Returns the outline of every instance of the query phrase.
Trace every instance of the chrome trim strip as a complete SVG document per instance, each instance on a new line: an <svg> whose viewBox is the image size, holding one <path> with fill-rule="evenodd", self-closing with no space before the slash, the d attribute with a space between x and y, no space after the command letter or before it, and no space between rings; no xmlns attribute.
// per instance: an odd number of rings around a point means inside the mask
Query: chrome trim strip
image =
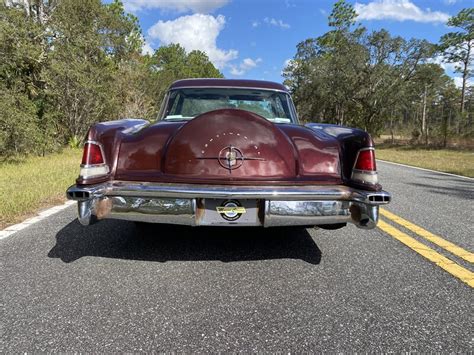
<svg viewBox="0 0 474 355"><path fill-rule="evenodd" d="M292 201L305 200L337 200L356 201L375 205L380 203L371 203L368 199L368 195L373 196L377 195L390 196L388 192L382 191L381 192L360 190L342 185L326 185L284 186L252 186L218 185L178 184L120 181L112 181L107 183L90 186L79 187L75 185L71 186L68 190L68 199L80 200L73 197L75 192L84 191L96 197L101 196L122 196L145 197L178 198L249 199L288 200Z"/></svg>
<svg viewBox="0 0 474 355"><path fill-rule="evenodd" d="M111 182L110 189L107 189L106 194L136 195L138 194L148 196L178 197L197 198L224 198L271 199L277 200L280 199L307 199L312 197L320 199L333 199L337 198L350 199L351 189L343 187L325 187L320 186L308 187L278 186L271 187L255 186L237 186L215 185L186 185L164 184Z"/></svg>
<svg viewBox="0 0 474 355"><path fill-rule="evenodd" d="M254 90L271 91L285 93L289 95L289 92L284 90L268 88L256 87L233 86L232 86L181 86L183 87L179 87L171 88L170 88L168 92L183 89L210 89L208 88L217 89L239 89Z"/></svg>

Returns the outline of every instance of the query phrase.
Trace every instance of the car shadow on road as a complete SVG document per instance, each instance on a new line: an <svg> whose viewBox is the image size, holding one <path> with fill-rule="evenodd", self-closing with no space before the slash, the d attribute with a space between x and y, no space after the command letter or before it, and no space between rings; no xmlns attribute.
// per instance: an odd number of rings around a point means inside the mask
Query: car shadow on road
<svg viewBox="0 0 474 355"><path fill-rule="evenodd" d="M105 220L92 226L85 227L80 225L75 219L56 234L56 245L49 251L48 256L52 258L59 258L64 262L69 263L85 256L92 256L123 259L161 262L172 261L191 261L218 260L225 262L278 259L299 259L311 264L319 264L321 259L321 251L311 237L307 230L303 228L223 228L217 227L209 228L201 227L197 228L169 225L150 225L143 228L138 227L132 222L113 220Z"/></svg>
<svg viewBox="0 0 474 355"><path fill-rule="evenodd" d="M461 181L451 185L452 186L445 186L433 185L428 182L426 183L409 183L409 185L422 188L422 189L426 189L431 192L436 194L447 195L458 198L467 200L471 200L474 196L473 190L473 186L472 182Z"/></svg>

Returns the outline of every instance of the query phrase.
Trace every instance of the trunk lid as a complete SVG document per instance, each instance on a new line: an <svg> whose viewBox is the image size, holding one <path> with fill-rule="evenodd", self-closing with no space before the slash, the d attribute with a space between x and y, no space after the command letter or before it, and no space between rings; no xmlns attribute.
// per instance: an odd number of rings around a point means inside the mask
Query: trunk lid
<svg viewBox="0 0 474 355"><path fill-rule="evenodd" d="M183 177L232 180L275 180L296 178L297 172L296 160L297 154L291 140L277 126L258 115L247 111L234 109L223 109L205 113L186 123L174 136L168 143L164 156L163 173L167 175L174 175Z"/></svg>
<svg viewBox="0 0 474 355"><path fill-rule="evenodd" d="M319 184L339 184L341 180L339 152L340 148L338 143L334 138L320 137L308 128L292 124L275 124L256 114L248 111L235 109L221 109L204 113L187 122L167 122L161 121L134 134L122 136L115 172L115 179L120 180L192 183L218 183L241 184L250 182L294 184L313 181Z"/></svg>

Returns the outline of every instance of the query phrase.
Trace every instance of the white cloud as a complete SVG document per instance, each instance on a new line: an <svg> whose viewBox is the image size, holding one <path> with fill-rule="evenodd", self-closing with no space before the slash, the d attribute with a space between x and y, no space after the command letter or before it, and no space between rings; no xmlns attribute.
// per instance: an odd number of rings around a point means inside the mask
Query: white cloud
<svg viewBox="0 0 474 355"><path fill-rule="evenodd" d="M462 77L453 77L455 85L457 86L455 87L461 88L462 86Z"/></svg>
<svg viewBox="0 0 474 355"><path fill-rule="evenodd" d="M432 11L428 8L424 10L419 8L409 0L375 0L366 4L355 3L354 7L359 16L358 17L359 20L376 20L389 19L397 21L402 21L409 20L419 22L441 22L445 23L450 18L449 14L438 11Z"/></svg>
<svg viewBox="0 0 474 355"><path fill-rule="evenodd" d="M285 29L291 28L289 24L284 22L280 19L265 17L262 21L268 25L278 27ZM252 27L255 28L260 26L262 22L258 21L252 21Z"/></svg>
<svg viewBox="0 0 474 355"><path fill-rule="evenodd" d="M240 69L236 66L231 66L230 73L232 75L236 76L240 76L244 74L245 72L245 71Z"/></svg>
<svg viewBox="0 0 474 355"><path fill-rule="evenodd" d="M455 3L459 0L444 0L444 3L450 5L456 4Z"/></svg>
<svg viewBox="0 0 474 355"><path fill-rule="evenodd" d="M456 67L461 67L461 63L447 63L443 62L443 57L440 55L436 56L427 60L428 63L434 63L439 65L445 70L446 74L452 78L456 87L461 88L462 86L462 77L460 76L456 76L455 73ZM469 86L473 84L473 83L472 79L468 78L466 85Z"/></svg>
<svg viewBox="0 0 474 355"><path fill-rule="evenodd" d="M283 29L287 29L291 27L290 26L289 24L284 22L280 19L270 18L266 17L265 19L264 17L264 22L270 25L283 28Z"/></svg>
<svg viewBox="0 0 474 355"><path fill-rule="evenodd" d="M456 87L461 88L462 88L462 77L458 76L454 76L456 77L453 77ZM470 86L474 85L474 83L472 79L467 79L466 83L466 87L470 87Z"/></svg>
<svg viewBox="0 0 474 355"><path fill-rule="evenodd" d="M147 55L152 55L154 54L154 50L151 46L148 41L144 40L142 48L142 54L144 55L149 54Z"/></svg>
<svg viewBox="0 0 474 355"><path fill-rule="evenodd" d="M230 0L124 0L124 6L127 11L135 12L148 9L158 9L174 11L181 13L185 12L202 13L206 14L226 5Z"/></svg>
<svg viewBox="0 0 474 355"><path fill-rule="evenodd" d="M258 59L254 60L250 58L245 58L242 63L242 65L246 68L250 69L255 67L259 64L258 63L262 62L262 59L260 58L256 58Z"/></svg>
<svg viewBox="0 0 474 355"><path fill-rule="evenodd" d="M236 76L241 76L245 74L248 71L258 66L258 64L262 62L262 58L258 58L254 60L250 58L245 58L238 66L236 65L230 65L230 74Z"/></svg>
<svg viewBox="0 0 474 355"><path fill-rule="evenodd" d="M433 58L431 58L426 61L429 63L434 63L440 65L445 71L450 72L454 72L456 68L457 65L460 65L456 63L447 63L443 62L443 57L440 55Z"/></svg>
<svg viewBox="0 0 474 355"><path fill-rule="evenodd" d="M193 50L200 50L205 52L216 67L221 69L230 61L238 58L238 51L233 49L227 50L221 49L217 47L216 41L219 34L225 25L225 17L222 15L215 17L211 15L195 14L193 15L183 16L171 21L159 21L148 30L148 34L151 39L158 39L162 45L167 45L174 43L178 43L189 52Z"/></svg>

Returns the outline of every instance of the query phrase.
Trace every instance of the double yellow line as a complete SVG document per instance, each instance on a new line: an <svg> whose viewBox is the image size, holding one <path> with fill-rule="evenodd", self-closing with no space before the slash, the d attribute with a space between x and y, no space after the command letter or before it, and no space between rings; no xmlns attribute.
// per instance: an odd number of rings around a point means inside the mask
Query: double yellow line
<svg viewBox="0 0 474 355"><path fill-rule="evenodd" d="M401 242L413 250L434 263L452 275L474 288L474 273L451 260L419 241L382 220L379 220L378 227L383 231ZM380 209L380 215L390 220L415 233L419 236L444 249L456 256L465 260L470 263L474 263L474 254L414 224L384 209Z"/></svg>

